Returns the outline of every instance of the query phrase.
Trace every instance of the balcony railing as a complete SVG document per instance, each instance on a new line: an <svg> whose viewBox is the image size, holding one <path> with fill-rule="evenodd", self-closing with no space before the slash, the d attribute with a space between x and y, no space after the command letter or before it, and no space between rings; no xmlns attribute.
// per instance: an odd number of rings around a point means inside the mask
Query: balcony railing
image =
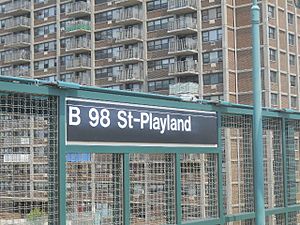
<svg viewBox="0 0 300 225"><path fill-rule="evenodd" d="M66 27L66 31L68 32L85 31L90 31L91 29L91 23L90 21L82 20L78 20L74 21L71 21L67 22Z"/></svg>
<svg viewBox="0 0 300 225"><path fill-rule="evenodd" d="M125 70L121 70L121 72L117 77L117 82L121 82L136 81L141 81L142 79L142 70L126 69Z"/></svg>
<svg viewBox="0 0 300 225"><path fill-rule="evenodd" d="M81 73L64 74L60 77L62 81L69 82L78 83L84 85L90 85L91 83L91 74L88 72L79 72Z"/></svg>
<svg viewBox="0 0 300 225"><path fill-rule="evenodd" d="M192 18L179 18L181 19L177 19L174 21L169 22L168 28L168 32L172 32L180 30L196 30L197 28L197 20Z"/></svg>
<svg viewBox="0 0 300 225"><path fill-rule="evenodd" d="M15 30L19 29L24 28L24 27L29 29L30 27L30 18L24 17L18 17L14 18L11 18L5 21L4 28L7 29L17 29Z"/></svg>
<svg viewBox="0 0 300 225"><path fill-rule="evenodd" d="M30 51L26 50L22 50L24 49L20 50L9 52L4 55L4 62L7 63L18 61L29 61L30 59Z"/></svg>
<svg viewBox="0 0 300 225"><path fill-rule="evenodd" d="M90 14L91 12L91 5L89 3L82 1L77 2L71 3L66 6L66 14L69 15L75 15L73 16L79 15Z"/></svg>
<svg viewBox="0 0 300 225"><path fill-rule="evenodd" d="M29 69L19 68L12 68L7 70L6 70L1 73L0 75L8 76L21 77L29 77L30 75L30 71Z"/></svg>
<svg viewBox="0 0 300 225"><path fill-rule="evenodd" d="M84 49L89 50L91 49L91 40L90 40L86 38L74 38L72 39L67 41L66 44L66 51L75 51Z"/></svg>
<svg viewBox="0 0 300 225"><path fill-rule="evenodd" d="M180 83L174 84L169 86L169 94L172 95L178 95L187 94L198 95L199 93L199 85L198 83L188 82L186 83Z"/></svg>
<svg viewBox="0 0 300 225"><path fill-rule="evenodd" d="M29 45L30 43L30 35L28 34L18 33L20 34L13 34L6 37L4 41L4 46L16 47Z"/></svg>
<svg viewBox="0 0 300 225"><path fill-rule="evenodd" d="M137 59L138 60L142 60L142 50L138 48L133 48L129 49L124 49L119 52L119 57L118 55L117 60L133 60Z"/></svg>
<svg viewBox="0 0 300 225"><path fill-rule="evenodd" d="M184 38L186 39L181 39L174 41L170 42L169 45L169 53L177 53L189 51L197 51L197 41L193 39L189 38Z"/></svg>
<svg viewBox="0 0 300 225"><path fill-rule="evenodd" d="M130 28L126 29L122 29L120 33L119 32L119 36L116 38L116 42L124 42L132 40L141 39L141 30L137 28Z"/></svg>
<svg viewBox="0 0 300 225"><path fill-rule="evenodd" d="M88 57L77 57L68 61L66 61L66 69L86 69L91 67L91 59Z"/></svg>
<svg viewBox="0 0 300 225"><path fill-rule="evenodd" d="M134 9L125 9L121 11L119 15L116 19L116 22L119 23L126 23L133 20L134 21L141 21L142 19L142 11L136 8L132 8Z"/></svg>
<svg viewBox="0 0 300 225"><path fill-rule="evenodd" d="M198 73L198 62L195 60L187 60L185 61L179 61L169 65L169 75L183 74L190 73Z"/></svg>
<svg viewBox="0 0 300 225"><path fill-rule="evenodd" d="M6 5L5 9L5 13L9 14L13 14L18 15L24 12L30 12L31 4L31 2L29 1L14 1L16 2L12 2Z"/></svg>
<svg viewBox="0 0 300 225"><path fill-rule="evenodd" d="M184 9L189 8L195 10L197 10L197 0L168 0L168 10L170 11Z"/></svg>

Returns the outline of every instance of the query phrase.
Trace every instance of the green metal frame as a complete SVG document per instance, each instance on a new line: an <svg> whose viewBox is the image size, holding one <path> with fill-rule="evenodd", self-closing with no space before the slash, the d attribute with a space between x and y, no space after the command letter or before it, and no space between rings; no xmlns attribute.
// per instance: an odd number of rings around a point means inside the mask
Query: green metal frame
<svg viewBox="0 0 300 225"><path fill-rule="evenodd" d="M69 84L68 86L57 83L50 83L40 82L35 80L23 79L4 78L0 77L0 90L4 92L20 92L37 95L48 95L57 96L59 100L59 114L58 118L59 130L58 134L59 142L59 210L60 225L66 225L66 174L65 155L69 153L118 153L123 154L124 166L123 164L124 176L123 184L124 202L124 225L130 225L130 190L129 179L130 175L129 156L130 153L175 153L176 175L176 214L177 224L195 225L214 224L224 224L228 222L240 220L252 219L256 217L255 212L230 215L225 215L223 205L222 166L222 158L221 129L218 129L218 148L205 148L191 147L187 148L173 147L157 147L145 146L141 147L133 146L116 147L106 146L65 146L65 114L66 110L65 101L67 97L113 101L147 105L189 109L205 111L215 111L218 115L218 124L221 125L221 115L227 114L244 115L253 115L253 109L251 106L239 105L223 102L215 102L199 101L198 104L189 102L183 102L180 98L141 93L136 93L81 86ZM187 222L182 222L181 197L181 182L180 153L213 153L217 155L218 169L218 201L219 218ZM285 110L264 109L261 114L264 116L282 118L283 126L285 130L286 119L295 119L300 120L300 113L295 111ZM287 184L286 177L288 172L284 169L285 204L283 208L266 209L266 216L277 214L285 214L287 218L289 212L300 211L300 205L288 206L286 201L287 193ZM283 147L284 163L284 168L286 168L285 146ZM285 139L285 133L283 132L283 142Z"/></svg>

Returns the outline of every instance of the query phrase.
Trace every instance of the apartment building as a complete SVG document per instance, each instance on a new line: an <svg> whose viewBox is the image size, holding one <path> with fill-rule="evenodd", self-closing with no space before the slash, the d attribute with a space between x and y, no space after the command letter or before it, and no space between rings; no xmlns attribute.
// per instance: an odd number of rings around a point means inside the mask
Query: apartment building
<svg viewBox="0 0 300 225"><path fill-rule="evenodd" d="M251 17L250 12L251 0L150 0L95 0L91 1L43 0L1 0L0 5L0 75L6 75L50 80L58 79L88 85L94 85L108 88L169 94L191 93L208 100L222 100L244 104L252 104L251 69ZM261 33L263 93L264 106L273 107L299 109L299 50L300 9L295 8L294 1L269 0L261 2Z"/></svg>

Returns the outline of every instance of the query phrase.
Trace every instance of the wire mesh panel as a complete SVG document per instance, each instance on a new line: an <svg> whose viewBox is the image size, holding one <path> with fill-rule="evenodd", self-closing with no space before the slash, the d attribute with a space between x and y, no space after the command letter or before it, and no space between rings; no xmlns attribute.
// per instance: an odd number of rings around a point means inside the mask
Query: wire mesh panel
<svg viewBox="0 0 300 225"><path fill-rule="evenodd" d="M223 163L223 187L224 205L225 213L230 214L254 211L253 177L253 168L252 145L252 120L250 116L241 115L223 115L221 120L222 132Z"/></svg>
<svg viewBox="0 0 300 225"><path fill-rule="evenodd" d="M82 154L66 154L67 186L67 224L73 225L90 224L95 224L118 225L123 224L122 208L123 196L122 192L123 188L123 162L121 154L102 154L90 153Z"/></svg>
<svg viewBox="0 0 300 225"><path fill-rule="evenodd" d="M58 180L57 173L58 164L57 131L57 99L54 97L37 96L21 94L4 93L0 93L0 224L5 225L20 224L24 225L29 224L58 224L58 193L57 186Z"/></svg>
<svg viewBox="0 0 300 225"><path fill-rule="evenodd" d="M130 216L131 224L138 225L142 224L147 225L172 224L176 224L175 213L175 158L174 154L130 154L130 198L131 214Z"/></svg>
<svg viewBox="0 0 300 225"><path fill-rule="evenodd" d="M263 131L264 153L264 177L265 183L264 187L265 191L265 204L266 208L281 207L284 205L283 170L282 145L282 127L280 119L268 118L263 118Z"/></svg>
<svg viewBox="0 0 300 225"><path fill-rule="evenodd" d="M267 216L265 222L266 225L286 225L285 222L285 214L277 214L275 215Z"/></svg>
<svg viewBox="0 0 300 225"><path fill-rule="evenodd" d="M299 225L300 223L300 213L298 212L291 212L289 213L288 214L288 225Z"/></svg>
<svg viewBox="0 0 300 225"><path fill-rule="evenodd" d="M300 121L290 120L286 122L286 147L287 169L287 194L288 192L287 200L289 205L299 204L300 202L300 152L299 148L300 134Z"/></svg>
<svg viewBox="0 0 300 225"><path fill-rule="evenodd" d="M217 154L181 154L181 164L182 194L182 211L183 221L199 220L202 219L218 217L218 177Z"/></svg>

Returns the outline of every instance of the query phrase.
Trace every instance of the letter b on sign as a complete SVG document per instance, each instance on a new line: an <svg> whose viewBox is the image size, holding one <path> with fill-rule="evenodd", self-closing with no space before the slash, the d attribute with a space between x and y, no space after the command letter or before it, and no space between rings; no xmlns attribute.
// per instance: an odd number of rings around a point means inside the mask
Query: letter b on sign
<svg viewBox="0 0 300 225"><path fill-rule="evenodd" d="M80 114L80 109L77 107L69 106L69 125L73 126L77 126L80 125L81 121Z"/></svg>

